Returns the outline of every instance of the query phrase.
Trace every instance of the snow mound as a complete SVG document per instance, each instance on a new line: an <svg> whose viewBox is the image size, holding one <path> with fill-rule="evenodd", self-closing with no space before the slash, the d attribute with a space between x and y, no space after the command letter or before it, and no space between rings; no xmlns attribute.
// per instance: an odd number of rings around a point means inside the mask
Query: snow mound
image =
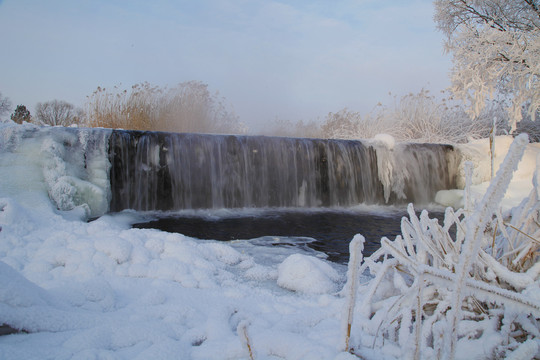
<svg viewBox="0 0 540 360"><path fill-rule="evenodd" d="M490 148L489 139L472 140L470 143L456 145L462 157L459 168L459 173L457 179L457 187L462 190L465 186L465 162L472 162L473 170L471 181L471 201L473 205L478 202L486 192L491 178L491 169ZM540 143L533 143L528 144L515 172L513 179L509 186L501 203L501 207L503 212L519 205L522 199L528 196L533 187L532 179L536 168L536 162L540 155ZM512 136L498 136L495 140L494 156L493 163L493 174L496 174L509 150L511 144L514 139ZM447 191L443 190L436 195L435 202L445 206L450 206L456 209L463 207L463 194L458 190L451 190Z"/></svg>
<svg viewBox="0 0 540 360"><path fill-rule="evenodd" d="M393 150L395 146L395 142L396 142L394 137L388 134L376 134L373 139L378 143L385 146L388 150Z"/></svg>
<svg viewBox="0 0 540 360"><path fill-rule="evenodd" d="M39 287L22 276L15 270L0 260L0 288L2 288L2 292L0 292L0 306L5 307L28 307L38 305L44 305L47 303L44 299L46 296L45 292Z"/></svg>
<svg viewBox="0 0 540 360"><path fill-rule="evenodd" d="M319 294L330 293L336 290L336 286L340 278L337 272L327 263L314 257L300 254L293 254L286 258L278 267L278 275L277 284L283 288L308 294Z"/></svg>

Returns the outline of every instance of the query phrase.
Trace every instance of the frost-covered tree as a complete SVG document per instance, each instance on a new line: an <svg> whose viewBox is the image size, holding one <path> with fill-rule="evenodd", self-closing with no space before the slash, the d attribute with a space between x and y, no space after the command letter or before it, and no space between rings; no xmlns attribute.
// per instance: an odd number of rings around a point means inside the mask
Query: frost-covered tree
<svg viewBox="0 0 540 360"><path fill-rule="evenodd" d="M82 115L82 110L76 108L71 104L65 101L56 100L36 104L36 115L37 120L41 125L62 126L67 126L79 123Z"/></svg>
<svg viewBox="0 0 540 360"><path fill-rule="evenodd" d="M15 110L11 115L11 119L15 122L19 124L21 124L26 121L26 122L30 122L31 120L31 115L29 110L23 105L18 105Z"/></svg>
<svg viewBox="0 0 540 360"><path fill-rule="evenodd" d="M540 3L536 0L435 0L435 20L440 30L447 36L446 49L453 54L452 90L456 97L468 103L471 115L476 116L482 111L486 100L497 91L507 95L512 100L509 109L512 131L521 117L521 107L526 104L528 113L533 114L540 108Z"/></svg>
<svg viewBox="0 0 540 360"><path fill-rule="evenodd" d="M9 113L10 110L12 105L11 102L8 97L3 97L1 91L0 94L0 120L2 120L4 115Z"/></svg>

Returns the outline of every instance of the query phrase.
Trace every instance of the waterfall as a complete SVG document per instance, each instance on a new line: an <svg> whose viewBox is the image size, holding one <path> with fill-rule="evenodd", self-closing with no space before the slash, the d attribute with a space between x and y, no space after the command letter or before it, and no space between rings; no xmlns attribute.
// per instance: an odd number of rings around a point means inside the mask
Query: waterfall
<svg viewBox="0 0 540 360"><path fill-rule="evenodd" d="M347 140L334 140L249 136L182 134L113 130L110 136L109 148L111 196L110 211L119 211L124 209L147 210L166 210L214 208L269 207L345 207L360 204L385 204L408 203L427 204L433 200L437 190L455 188L459 156L452 146L432 144L397 144L392 150L376 143Z"/></svg>
<svg viewBox="0 0 540 360"><path fill-rule="evenodd" d="M89 217L97 217L109 211L120 211L126 209L149 210L213 209L220 208L348 207L363 204L402 204L410 202L421 205L433 202L437 190L457 188L456 184L460 155L452 146L431 144L399 144L389 147L380 142L248 136L186 134L95 129L0 125L0 165L6 174L21 171L16 165L20 163L29 164L27 180L33 179L31 186L38 192L43 191L60 211L76 210ZM5 176L4 192L11 194L26 193L30 185L10 180L10 176Z"/></svg>

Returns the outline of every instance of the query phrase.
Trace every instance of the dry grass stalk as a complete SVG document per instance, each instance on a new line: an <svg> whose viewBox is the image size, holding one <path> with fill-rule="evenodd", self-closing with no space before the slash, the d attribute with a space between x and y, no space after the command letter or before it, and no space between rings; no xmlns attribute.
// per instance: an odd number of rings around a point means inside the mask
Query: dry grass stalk
<svg viewBox="0 0 540 360"><path fill-rule="evenodd" d="M116 87L111 91L99 87L88 99L86 107L86 125L92 127L103 127L121 129L182 132L217 133L232 133L236 134L245 132L245 128L234 114L225 107L223 99L209 92L207 85L199 82L192 81L180 84L172 89L153 86L146 82L132 86L130 90L122 90Z"/></svg>
<svg viewBox="0 0 540 360"><path fill-rule="evenodd" d="M237 332L239 336L242 341L242 343L248 352L250 360L254 360L254 357L250 340L247 329L248 324L247 321L243 321L238 325Z"/></svg>

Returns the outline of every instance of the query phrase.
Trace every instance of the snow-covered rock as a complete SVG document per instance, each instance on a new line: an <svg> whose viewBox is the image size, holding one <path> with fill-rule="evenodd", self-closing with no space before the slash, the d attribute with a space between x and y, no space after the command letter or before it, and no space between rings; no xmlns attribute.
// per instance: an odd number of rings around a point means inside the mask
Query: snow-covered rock
<svg viewBox="0 0 540 360"><path fill-rule="evenodd" d="M330 293L336 290L336 286L340 278L337 272L327 263L314 257L300 254L292 254L279 265L278 272L277 284L282 287L291 290L309 294L319 294Z"/></svg>

